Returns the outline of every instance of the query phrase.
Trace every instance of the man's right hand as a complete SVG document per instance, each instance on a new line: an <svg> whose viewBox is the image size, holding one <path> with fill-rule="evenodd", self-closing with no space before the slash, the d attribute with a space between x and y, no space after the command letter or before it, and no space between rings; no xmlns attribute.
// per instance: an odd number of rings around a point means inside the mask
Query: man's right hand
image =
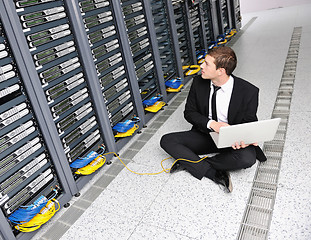
<svg viewBox="0 0 311 240"><path fill-rule="evenodd" d="M231 126L227 123L223 122L219 122L213 121L212 123L211 121L210 128L212 128L215 132L219 132L219 129L222 127L227 126Z"/></svg>

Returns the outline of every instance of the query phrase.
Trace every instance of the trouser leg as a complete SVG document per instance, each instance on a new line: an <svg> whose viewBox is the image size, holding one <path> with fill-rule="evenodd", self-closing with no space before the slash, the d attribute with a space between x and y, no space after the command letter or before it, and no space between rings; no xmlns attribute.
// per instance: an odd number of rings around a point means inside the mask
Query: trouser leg
<svg viewBox="0 0 311 240"><path fill-rule="evenodd" d="M176 159L182 158L194 161L200 160L200 157L198 155L210 153L217 151L217 148L212 140L209 135L197 131L191 130L190 131L182 132L170 133L163 136L160 143L161 147L169 154ZM198 163L192 163L185 161L180 160L180 164L185 168L195 177L201 180L204 175L212 179L215 174L215 170L211 166L209 162L204 160Z"/></svg>
<svg viewBox="0 0 311 240"><path fill-rule="evenodd" d="M256 162L256 152L254 146L253 147L252 145L245 148L236 150L232 149L233 148L219 149L220 153L217 155L208 159L209 162L213 167L214 168L218 170L224 170L226 171L237 170L250 167Z"/></svg>

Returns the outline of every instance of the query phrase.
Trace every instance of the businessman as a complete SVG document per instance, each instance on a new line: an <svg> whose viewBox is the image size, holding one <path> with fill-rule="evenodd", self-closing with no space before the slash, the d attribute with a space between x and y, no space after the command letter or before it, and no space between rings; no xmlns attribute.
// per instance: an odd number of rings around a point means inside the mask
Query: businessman
<svg viewBox="0 0 311 240"><path fill-rule="evenodd" d="M201 65L201 75L194 78L188 95L184 112L184 116L187 121L192 124L191 130L187 131L170 133L162 136L160 144L163 149L175 159L185 159L196 161L201 159L199 155L211 153L217 153L215 156L206 158L197 163L193 163L182 160L177 161L171 169L172 172L179 168L185 169L196 178L199 179L206 177L223 187L226 192L231 192L233 188L231 180L228 171L236 170L250 167L256 162L256 158L260 161L265 161L266 157L256 143L250 145L246 145L242 142L238 143L229 148L218 149L210 136L209 132L213 131L218 132L221 127L231 125L257 121L257 115L258 99L259 89L250 83L238 77L232 75L237 63L236 55L232 49L228 47L220 47L212 50L206 55L205 60Z"/></svg>

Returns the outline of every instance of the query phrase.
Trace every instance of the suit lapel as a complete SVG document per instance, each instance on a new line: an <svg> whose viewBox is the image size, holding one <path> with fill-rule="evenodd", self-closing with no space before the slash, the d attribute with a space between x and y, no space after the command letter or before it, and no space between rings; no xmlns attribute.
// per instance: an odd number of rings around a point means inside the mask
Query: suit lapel
<svg viewBox="0 0 311 240"><path fill-rule="evenodd" d="M238 82L240 80L233 76L234 80L233 88L231 97L228 110L228 123L230 124L234 123L232 122L235 118L235 117L237 114L241 104L242 98L240 97L242 93L243 94L239 84L238 83Z"/></svg>
<svg viewBox="0 0 311 240"><path fill-rule="evenodd" d="M209 114L209 103L211 88L210 89L211 80L207 81L206 89L204 89L205 98L204 96L205 101L204 108L205 114L208 118Z"/></svg>

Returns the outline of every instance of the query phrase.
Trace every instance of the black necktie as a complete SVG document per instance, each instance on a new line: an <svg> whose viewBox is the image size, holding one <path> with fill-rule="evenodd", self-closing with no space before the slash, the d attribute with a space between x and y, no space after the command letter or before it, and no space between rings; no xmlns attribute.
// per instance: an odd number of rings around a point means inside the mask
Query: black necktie
<svg viewBox="0 0 311 240"><path fill-rule="evenodd" d="M214 92L213 92L211 104L212 104L212 119L216 121L218 121L216 109L216 96L217 92L221 87L213 85L214 89Z"/></svg>

